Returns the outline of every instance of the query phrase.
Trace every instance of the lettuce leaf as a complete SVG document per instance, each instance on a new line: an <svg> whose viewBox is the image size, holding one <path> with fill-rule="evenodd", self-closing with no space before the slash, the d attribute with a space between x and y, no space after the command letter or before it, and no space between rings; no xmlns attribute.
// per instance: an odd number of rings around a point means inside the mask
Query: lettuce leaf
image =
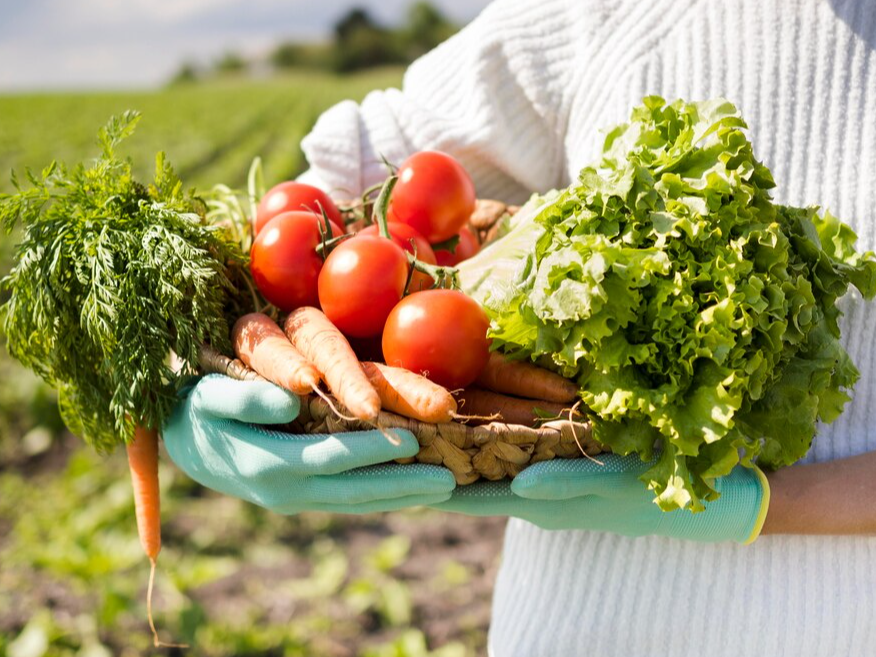
<svg viewBox="0 0 876 657"><path fill-rule="evenodd" d="M593 419L596 437L619 454L636 453L647 460L660 450L660 458L643 477L661 508L703 510L703 501L718 498L712 482L740 463L777 467L795 462L807 452L819 421L830 422L840 414L859 375L839 340L837 299L853 284L867 299L876 295L876 261L871 253L856 253L854 231L827 212L774 205L768 191L776 185L770 171L755 158L738 110L724 99L693 103L649 97L633 110L630 122L607 132L601 162L583 170L570 188L532 199L505 236L459 267L463 288L488 309L494 348L543 363L576 380Z"/></svg>

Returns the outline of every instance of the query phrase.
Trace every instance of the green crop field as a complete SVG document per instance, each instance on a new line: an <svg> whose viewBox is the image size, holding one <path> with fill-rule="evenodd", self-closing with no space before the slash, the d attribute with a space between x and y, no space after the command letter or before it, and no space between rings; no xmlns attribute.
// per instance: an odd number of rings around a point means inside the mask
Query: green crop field
<svg viewBox="0 0 876 657"><path fill-rule="evenodd" d="M261 155L271 179L287 178L299 173L304 163L298 144L322 110L344 98L360 99L371 89L399 85L402 73L395 68L340 78L318 73L303 73L260 81L236 79L168 88L158 92L144 92L6 96L0 98L0 190L8 190L10 169L41 168L54 159L73 163L94 154L96 131L110 116L132 108L144 114L135 138L125 147L142 174L152 165L156 151L164 150L186 183L203 188L220 182L232 185L242 184L252 157Z"/></svg>
<svg viewBox="0 0 876 657"><path fill-rule="evenodd" d="M164 639L189 642L192 648L164 650L153 654L222 656L465 657L483 653L503 520L449 517L427 510L357 517L310 514L287 518L203 489L178 472L166 458L162 461L163 540L156 590L156 620ZM144 602L149 565L138 544L124 454L99 457L63 429L51 391L10 359L0 345L0 657L144 655L152 652ZM242 187L252 157L263 156L268 183L293 176L305 167L299 144L322 110L344 98L360 99L370 89L399 84L399 70L385 70L345 78L303 74L262 81L228 80L149 92L0 96L0 171L42 167L55 158L72 164L95 154L95 132L111 114L134 108L144 113L136 136L125 145L140 174L147 174L157 150L165 150L187 184L203 189L220 182ZM0 276L9 266L15 235L0 235ZM8 175L1 175L0 191L11 191Z"/></svg>

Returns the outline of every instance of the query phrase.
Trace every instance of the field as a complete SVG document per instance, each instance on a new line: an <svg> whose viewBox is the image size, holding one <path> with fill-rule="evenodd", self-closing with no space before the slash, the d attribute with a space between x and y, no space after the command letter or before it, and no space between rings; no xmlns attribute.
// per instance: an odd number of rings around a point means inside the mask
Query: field
<svg viewBox="0 0 876 657"><path fill-rule="evenodd" d="M316 73L303 73L262 81L232 78L209 83L183 85L158 92L39 95L0 97L0 190L9 190L9 169L41 168L53 159L71 162L93 155L96 131L110 116L132 108L144 114L135 138L126 147L126 152L135 160L139 174L150 173L156 151L164 150L186 183L202 188L221 182L234 186L244 182L248 165L255 155L262 156L268 177L279 180L299 174L304 164L298 144L324 109L344 98L360 99L371 89L399 85L401 75L397 69L384 69L340 79Z"/></svg>
<svg viewBox="0 0 876 657"><path fill-rule="evenodd" d="M358 517L311 514L286 518L200 488L164 460L161 468L165 540L157 580L157 623L165 638L192 643L191 650L168 650L165 654L221 656L276 655L402 657L463 657L484 653L489 606L504 520L451 517L420 508L402 513ZM136 537L131 493L122 453L99 458L63 429L52 393L0 351L0 657L141 655L150 651L144 596L148 567ZM298 144L323 109L344 98L360 99L369 89L399 84L398 70L384 70L341 79L313 73L261 81L229 80L152 92L13 96L0 99L0 191L10 191L9 169L40 168L54 158L72 163L93 156L95 131L110 115L131 108L144 113L137 135L126 148L141 175L149 172L156 151L164 149L188 185L204 188L219 182L241 187L252 157L262 155L269 183L293 176L305 166ZM0 237L0 276L8 269L15 235Z"/></svg>

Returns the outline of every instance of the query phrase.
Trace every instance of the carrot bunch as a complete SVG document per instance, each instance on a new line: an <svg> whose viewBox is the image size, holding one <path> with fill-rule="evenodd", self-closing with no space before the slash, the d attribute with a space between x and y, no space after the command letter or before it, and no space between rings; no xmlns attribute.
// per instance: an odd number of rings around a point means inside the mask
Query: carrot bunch
<svg viewBox="0 0 876 657"><path fill-rule="evenodd" d="M346 337L317 308L303 307L292 312L285 320L283 331L269 316L253 312L240 318L233 329L232 340L235 353L242 362L265 378L298 395L313 393L326 397L318 387L323 381L328 390L355 419L375 424L382 409L426 423L444 423L456 420L475 423L496 420L532 426L540 421L568 413L577 393L575 384L554 373L529 363L512 361L497 353L492 354L473 387L451 392L419 373L377 362L360 361ZM460 403L466 413L460 414Z"/></svg>

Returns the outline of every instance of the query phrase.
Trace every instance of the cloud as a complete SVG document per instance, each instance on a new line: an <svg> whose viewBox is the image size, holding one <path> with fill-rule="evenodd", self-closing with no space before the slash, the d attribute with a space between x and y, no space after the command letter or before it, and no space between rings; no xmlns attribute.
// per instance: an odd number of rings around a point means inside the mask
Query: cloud
<svg viewBox="0 0 876 657"><path fill-rule="evenodd" d="M365 6L377 20L387 23L399 22L410 0L320 0L123 0L31 0L27 2L0 0L0 63L0 89L141 86L158 84L169 77L183 60L210 61L226 51L263 52L282 39L318 39L327 37L334 21L353 6ZM489 0L436 0L435 4L455 20L466 23L487 4Z"/></svg>

